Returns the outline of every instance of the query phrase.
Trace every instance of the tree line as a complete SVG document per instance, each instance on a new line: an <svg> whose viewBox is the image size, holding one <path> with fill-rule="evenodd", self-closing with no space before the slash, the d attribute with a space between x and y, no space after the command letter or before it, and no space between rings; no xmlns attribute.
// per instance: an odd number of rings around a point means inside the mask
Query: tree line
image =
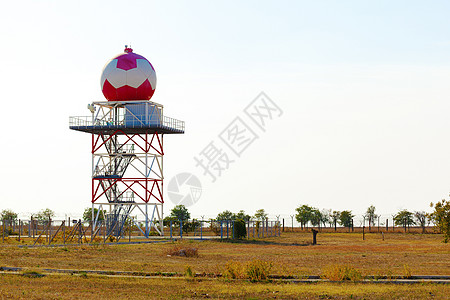
<svg viewBox="0 0 450 300"><path fill-rule="evenodd" d="M432 202L429 206L435 210L430 213L422 211L410 211L406 209L402 209L393 215L393 221L395 225L407 227L415 225L422 226L423 232L426 226L433 222L439 231L444 234L444 242L450 241L450 202L444 199L434 204ZM309 224L313 226L337 226L337 224L345 227L349 227L353 226L353 219L355 216L351 210L336 211L329 209L320 209L304 204L295 209L295 217L297 221L303 228ZM232 221L241 220L245 222L252 220L259 221L266 221L268 216L264 209L258 209L254 215L248 215L243 209L235 213L228 210L219 213L214 221ZM190 219L190 214L187 208L183 205L177 205L171 210L170 215L163 219L166 226L171 222L177 224ZM375 225L380 216L376 212L376 207L371 204L363 215L364 223L367 219L368 228ZM56 213L48 208L31 215L34 220L45 221L54 217ZM1 220L16 221L18 217L17 213L9 209L5 209L0 212ZM92 208L86 208L83 214L83 221L92 221ZM191 222L185 222L186 226L190 226L194 228L200 225L198 220ZM106 211L102 213L98 214L99 221L102 221ZM97 215L98 211L95 209L93 213Z"/></svg>
<svg viewBox="0 0 450 300"><path fill-rule="evenodd" d="M37 213L31 214L31 218L34 220L43 221L48 221L48 219L52 219L55 215L54 211L48 208L41 210ZM13 211L14 210L8 209L4 209L0 212L0 216L1 220L5 220L7 221L14 222L18 220L18 214Z"/></svg>
<svg viewBox="0 0 450 300"><path fill-rule="evenodd" d="M406 209L402 209L392 216L393 221L395 226L403 226L405 229L410 226L417 225L421 227L424 233L426 227L432 222L440 232L444 234L444 242L450 241L450 202L444 199L435 204L431 203L430 206L435 210L429 214L424 211L410 211ZM296 211L295 218L303 228L309 224L313 226L337 226L337 224L346 227L352 227L354 215L351 210L336 211L329 209L320 209L307 205L301 205L294 210ZM376 214L376 206L370 205L362 216L365 224L366 220L368 227L375 226L377 220L379 220L380 215Z"/></svg>

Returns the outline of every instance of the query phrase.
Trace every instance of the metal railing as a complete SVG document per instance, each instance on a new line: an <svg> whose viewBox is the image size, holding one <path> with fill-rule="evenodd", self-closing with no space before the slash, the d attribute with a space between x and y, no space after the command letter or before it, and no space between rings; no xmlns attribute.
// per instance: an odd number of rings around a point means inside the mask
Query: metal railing
<svg viewBox="0 0 450 300"><path fill-rule="evenodd" d="M185 127L185 125L184 121L179 120L165 116L163 118L163 125L170 128L174 128L175 129L184 131Z"/></svg>
<svg viewBox="0 0 450 300"><path fill-rule="evenodd" d="M139 115L132 118L126 118L123 116L118 120L108 119L103 116L102 118L98 118L93 120L92 116L73 116L69 117L69 127L75 126L98 127L123 126L129 128L140 128L150 126L165 127L182 131L184 131L185 125L184 121L179 120L169 117L165 116L161 116L161 118L156 118L152 116Z"/></svg>
<svg viewBox="0 0 450 300"><path fill-rule="evenodd" d="M92 126L92 117L86 116L73 116L69 117L69 126Z"/></svg>

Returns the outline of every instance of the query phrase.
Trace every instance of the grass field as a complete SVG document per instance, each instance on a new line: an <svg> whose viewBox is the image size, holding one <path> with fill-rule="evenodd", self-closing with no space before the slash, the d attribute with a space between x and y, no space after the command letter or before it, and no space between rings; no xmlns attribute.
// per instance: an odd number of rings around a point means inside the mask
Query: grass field
<svg viewBox="0 0 450 300"><path fill-rule="evenodd" d="M40 278L32 278L8 275L2 275L0 279L0 294L1 298L80 299L92 298L101 299L142 299L146 298L165 299L214 298L224 299L231 298L256 299L292 299L297 298L320 299L363 299L420 299L448 299L450 288L445 286L432 284L410 285L386 284L324 283L299 284L271 283L228 282L223 280L158 279L122 278L113 278L89 276L85 277L73 276L48 276Z"/></svg>
<svg viewBox="0 0 450 300"><path fill-rule="evenodd" d="M89 270L129 271L154 273L159 272L176 272L183 275L188 265L194 273L221 274L225 271L225 265L230 261L244 263L257 259L273 263L270 274L302 278L307 275L321 275L328 266L339 264L349 265L357 269L364 275L396 275L405 276L408 272L413 275L450 275L450 245L442 243L442 236L437 234L412 234L390 233L382 235L378 233L365 234L365 241L360 233L318 233L318 245L310 245L311 233L286 232L281 237L237 242L225 241L188 241L131 245L109 245L21 248L16 246L0 245L0 266L23 267L38 271L47 268ZM40 278L32 278L9 274L0 275L0 289L2 298L9 296L23 298L32 296L44 298L84 298L101 294L106 297L117 298L123 296L162 298L216 297L221 298L243 297L264 298L272 297L281 298L306 297L317 298L338 297L377 298L396 297L405 299L434 297L444 299L450 295L449 285L423 284L410 285L361 283L334 283L294 284L270 282L260 283L251 283L247 281L229 281L204 277L194 279L178 278L116 278L93 275L53 275ZM176 247L198 248L198 257L179 257L166 254Z"/></svg>

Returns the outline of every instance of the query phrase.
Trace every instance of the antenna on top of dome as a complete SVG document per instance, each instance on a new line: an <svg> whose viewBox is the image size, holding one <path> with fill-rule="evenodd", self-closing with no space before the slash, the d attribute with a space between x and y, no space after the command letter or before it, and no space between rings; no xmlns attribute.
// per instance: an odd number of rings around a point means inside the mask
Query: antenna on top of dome
<svg viewBox="0 0 450 300"><path fill-rule="evenodd" d="M128 53L133 52L133 48L132 50L131 45L129 46L130 45L125 45L125 49L124 52Z"/></svg>

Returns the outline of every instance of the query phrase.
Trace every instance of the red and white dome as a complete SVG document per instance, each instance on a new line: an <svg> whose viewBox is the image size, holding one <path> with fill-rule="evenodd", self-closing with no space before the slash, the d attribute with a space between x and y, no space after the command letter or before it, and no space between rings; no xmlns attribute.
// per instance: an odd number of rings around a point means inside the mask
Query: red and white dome
<svg viewBox="0 0 450 300"><path fill-rule="evenodd" d="M103 94L108 101L148 100L153 96L156 86L156 74L154 69L150 62L143 56L133 53L131 48L125 47L125 53L119 55L110 60L104 67L101 78L101 86Z"/></svg>

